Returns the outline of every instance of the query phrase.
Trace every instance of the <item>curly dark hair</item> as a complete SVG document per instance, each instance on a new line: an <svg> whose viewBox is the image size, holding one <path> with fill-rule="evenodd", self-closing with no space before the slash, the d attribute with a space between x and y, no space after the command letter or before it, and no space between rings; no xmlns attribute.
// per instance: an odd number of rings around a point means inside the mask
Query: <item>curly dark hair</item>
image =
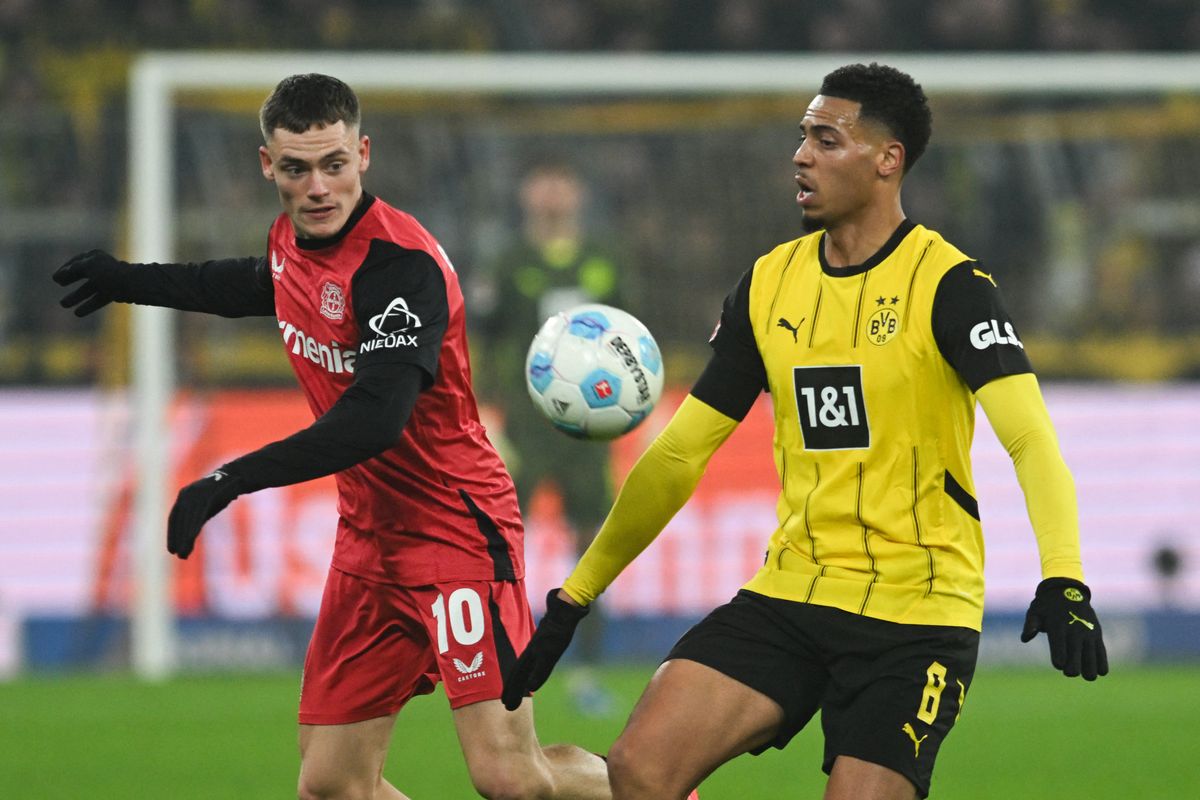
<svg viewBox="0 0 1200 800"><path fill-rule="evenodd" d="M273 131L282 128L293 133L303 133L315 125L333 125L342 120L349 127L357 128L361 120L358 97L349 86L337 78L315 73L291 75L280 82L261 107L259 118L264 139L269 140Z"/></svg>
<svg viewBox="0 0 1200 800"><path fill-rule="evenodd" d="M925 93L911 76L892 67L873 62L869 65L853 64L841 67L826 75L818 93L861 103L860 117L874 120L883 124L904 147L906 153L904 168L906 174L925 151L932 132L932 116Z"/></svg>

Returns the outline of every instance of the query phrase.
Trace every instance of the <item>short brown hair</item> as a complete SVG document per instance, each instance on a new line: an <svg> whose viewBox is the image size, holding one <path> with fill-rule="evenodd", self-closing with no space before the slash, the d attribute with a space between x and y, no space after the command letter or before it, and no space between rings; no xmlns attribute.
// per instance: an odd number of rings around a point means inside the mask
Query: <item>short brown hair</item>
<svg viewBox="0 0 1200 800"><path fill-rule="evenodd" d="M296 133L303 133L313 126L333 125L340 121L356 129L361 121L358 98L349 86L336 78L322 74L310 73L290 76L280 82L263 104L259 116L261 130L265 140L270 140L273 131L280 128Z"/></svg>

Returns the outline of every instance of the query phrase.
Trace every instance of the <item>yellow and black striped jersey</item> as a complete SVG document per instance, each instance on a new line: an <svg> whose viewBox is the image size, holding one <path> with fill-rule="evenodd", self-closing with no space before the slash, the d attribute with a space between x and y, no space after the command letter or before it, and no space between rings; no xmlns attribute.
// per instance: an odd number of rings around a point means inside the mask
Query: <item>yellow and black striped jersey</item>
<svg viewBox="0 0 1200 800"><path fill-rule="evenodd" d="M771 538L765 563L745 588L779 598L814 603L895 622L981 627L983 599L983 541L970 464L976 390L995 378L1033 371L991 275L936 233L906 220L878 253L860 266L834 269L825 262L822 231L781 245L758 260L728 297L711 343L719 358L738 367L747 385L770 391L775 417L774 455L782 486L777 505L778 526Z"/></svg>

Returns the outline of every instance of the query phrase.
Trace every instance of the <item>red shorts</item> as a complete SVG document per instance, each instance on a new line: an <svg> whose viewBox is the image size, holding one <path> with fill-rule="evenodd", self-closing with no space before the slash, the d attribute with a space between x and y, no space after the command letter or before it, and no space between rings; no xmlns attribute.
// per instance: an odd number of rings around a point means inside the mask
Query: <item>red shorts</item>
<svg viewBox="0 0 1200 800"><path fill-rule="evenodd" d="M439 681L443 682L452 709L501 696L503 676L532 637L533 621L522 581L462 581L415 587L374 582L331 568L306 659L301 684L299 719L300 724L347 724L396 713L411 697L432 692Z"/></svg>

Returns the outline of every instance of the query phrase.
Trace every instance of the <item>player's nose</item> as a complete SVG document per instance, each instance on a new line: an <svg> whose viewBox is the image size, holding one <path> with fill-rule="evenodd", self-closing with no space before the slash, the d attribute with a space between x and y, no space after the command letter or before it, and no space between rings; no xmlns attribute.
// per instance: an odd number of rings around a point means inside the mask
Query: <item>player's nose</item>
<svg viewBox="0 0 1200 800"><path fill-rule="evenodd" d="M311 174L306 192L309 197L323 197L329 193L329 189L327 184L324 180L319 171L315 170Z"/></svg>

